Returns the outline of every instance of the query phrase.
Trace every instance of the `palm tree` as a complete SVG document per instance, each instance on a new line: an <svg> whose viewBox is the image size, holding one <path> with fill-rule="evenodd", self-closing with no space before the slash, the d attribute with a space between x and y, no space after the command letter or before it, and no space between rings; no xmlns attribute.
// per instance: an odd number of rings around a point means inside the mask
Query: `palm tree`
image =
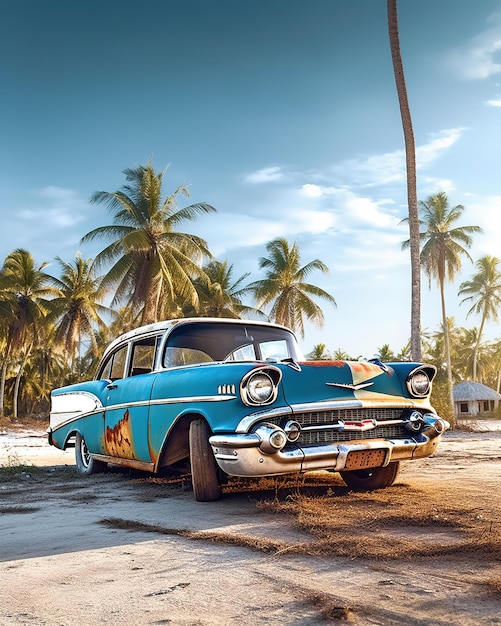
<svg viewBox="0 0 501 626"><path fill-rule="evenodd" d="M114 192L98 191L91 196L91 203L105 203L114 216L114 224L97 228L84 235L82 242L113 238L113 242L97 255L94 262L97 268L107 263L114 263L103 278L103 288L117 286L112 306L125 299L135 307L142 308L142 324L156 321L162 298L173 302L177 296L197 306L198 296L192 281L192 277L201 275L201 270L198 263L205 257L212 258L206 242L197 236L179 232L175 228L184 221L194 219L199 215L216 211L210 204L198 203L179 209L177 203L179 194L189 197L187 186L179 186L172 194L162 201L162 182L166 169L157 173L150 164L124 170L126 183L121 190Z"/></svg>
<svg viewBox="0 0 501 626"><path fill-rule="evenodd" d="M410 341L408 341L401 349L399 353L396 356L396 361L404 362L406 361L410 361L412 360L411 349Z"/></svg>
<svg viewBox="0 0 501 626"><path fill-rule="evenodd" d="M349 361L358 360L363 357L359 357L355 358L351 356L344 350L340 348L336 348L332 354L332 360L339 361Z"/></svg>
<svg viewBox="0 0 501 626"><path fill-rule="evenodd" d="M458 294L466 296L462 299L460 304L470 301L472 305L467 314L467 318L471 313L475 313L481 316L481 320L473 355L473 381L477 381L477 365L478 353L481 341L485 323L491 320L498 322L498 311L501 306L501 272L499 269L500 259L489 255L485 255L476 262L477 272L472 276L471 280L463 282L460 286Z"/></svg>
<svg viewBox="0 0 501 626"><path fill-rule="evenodd" d="M451 340L451 359L453 370L461 380L474 380L474 375L476 378L476 382L485 382L482 375L487 368L491 357L492 347L487 343L479 343L479 330L476 326L470 329L461 328L458 337Z"/></svg>
<svg viewBox="0 0 501 626"><path fill-rule="evenodd" d="M313 348L306 356L308 360L315 361L329 360L330 358L329 352L326 349L326 344L322 343L314 344Z"/></svg>
<svg viewBox="0 0 501 626"><path fill-rule="evenodd" d="M383 362L388 362L396 360L395 354L388 344L384 344L383 346L377 349L377 354L374 356L378 359Z"/></svg>
<svg viewBox="0 0 501 626"><path fill-rule="evenodd" d="M490 346L490 352L488 364L490 368L488 386L493 388L500 393L501 391L501 340L498 340Z"/></svg>
<svg viewBox="0 0 501 626"><path fill-rule="evenodd" d="M266 245L269 258L261 257L259 261L259 267L266 270L266 278L253 283L248 287L253 291L259 307L271 306L270 319L297 331L304 337L304 315L310 321L319 326L323 325L323 313L320 307L309 296L319 297L336 306L334 298L324 290L304 281L312 271L319 270L323 273L327 273L328 269L322 261L316 259L301 267L301 260L299 248L296 242L291 246L285 238L277 238Z"/></svg>
<svg viewBox="0 0 501 626"><path fill-rule="evenodd" d="M90 342L93 353L97 354L98 348L96 338L96 330L106 325L101 316L111 311L100 303L106 294L101 284L101 277L94 277L91 259L84 260L78 252L73 263L68 263L57 257L58 262L62 268L60 280L51 276L51 282L59 293L52 301L53 311L49 317L49 322L56 322L55 341L63 343L71 361L71 368L73 369L76 357L80 352L83 338L87 338Z"/></svg>
<svg viewBox="0 0 501 626"><path fill-rule="evenodd" d="M130 306L124 306L116 310L114 317L110 325L104 328L100 328L97 337L98 346L101 351L113 340L117 337L137 327L141 324L141 315Z"/></svg>
<svg viewBox="0 0 501 626"><path fill-rule="evenodd" d="M412 121L408 99L400 46L397 9L397 0L387 0L387 12L390 47L403 129L406 159L408 213L411 271L411 356L414 361L422 361L421 334L421 301L420 266L420 245L419 222L417 193L415 144Z"/></svg>
<svg viewBox="0 0 501 626"><path fill-rule="evenodd" d="M52 389L62 386L67 378L68 366L67 355L61 343L55 341L55 328L53 324L47 323L47 317L45 320L46 326L44 334L44 341L35 346L26 367L31 371L26 371L23 387L28 386L28 391L24 390L26 395L33 393L29 390L30 384L33 389L37 383L40 389L36 392L36 400L32 400L38 407L39 412L46 411L50 405L50 393ZM38 383L32 381L31 379L38 377Z"/></svg>
<svg viewBox="0 0 501 626"><path fill-rule="evenodd" d="M15 375L15 382L13 394L13 417L16 418L18 410L17 403L21 378L25 364L34 346L44 341L45 329L45 319L50 310L49 298L56 295L56 290L49 285L49 276L43 272L47 262L37 267L31 254L23 249L17 249L6 257L0 273L0 299L10 307L11 313L4 329L5 333L6 348L4 358L4 363L0 377L0 414L3 414L5 381L8 364L14 367Z"/></svg>
<svg viewBox="0 0 501 626"><path fill-rule="evenodd" d="M228 265L227 259L223 262L213 260L203 267L204 276L195 279L194 284L198 293L199 305L197 310L191 309L185 311L187 315L201 315L211 317L225 317L237 319L244 315L265 316L259 311L249 306L244 305L242 301L250 290L249 286L243 286L243 282L248 278L249 273L244 274L234 281L232 276L233 272L233 265Z"/></svg>
<svg viewBox="0 0 501 626"><path fill-rule="evenodd" d="M454 405L452 393L453 386L449 335L446 312L444 288L446 280L452 282L461 268L461 257L465 256L472 261L467 249L473 244L471 234L481 232L481 228L477 226L453 226L463 215L464 205L458 205L450 208L446 192L440 192L419 203L421 223L425 228L420 234L420 239L423 244L420 257L422 266L429 280L429 286L434 278L439 286L442 312L442 323L444 331L444 349L447 371L447 376L451 419L454 413ZM404 247L410 242L404 242Z"/></svg>

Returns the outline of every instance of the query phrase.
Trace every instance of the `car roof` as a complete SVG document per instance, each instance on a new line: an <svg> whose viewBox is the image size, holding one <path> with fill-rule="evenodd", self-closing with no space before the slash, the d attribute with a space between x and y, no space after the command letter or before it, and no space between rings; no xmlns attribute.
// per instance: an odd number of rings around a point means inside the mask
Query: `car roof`
<svg viewBox="0 0 501 626"><path fill-rule="evenodd" d="M202 323L229 323L239 325L254 325L268 327L281 328L290 332L294 335L291 330L284 326L264 321L227 318L197 317L181 318L161 321L138 327L119 336L109 344L104 353L103 357L115 348L119 344L141 336L163 332L171 329L175 326L182 325Z"/></svg>

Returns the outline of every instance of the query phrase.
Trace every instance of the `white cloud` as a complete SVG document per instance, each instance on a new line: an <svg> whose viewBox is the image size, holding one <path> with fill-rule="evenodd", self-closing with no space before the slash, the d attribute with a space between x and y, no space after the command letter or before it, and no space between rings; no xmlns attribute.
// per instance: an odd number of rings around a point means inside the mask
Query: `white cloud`
<svg viewBox="0 0 501 626"><path fill-rule="evenodd" d="M464 203L465 209L461 221L461 225L473 225L480 226L483 230L483 234L474 234L472 248L470 252L474 260L487 254L501 258L501 253L499 243L501 240L501 222L498 217L501 211L501 196L488 196L484 197L476 196L472 196Z"/></svg>
<svg viewBox="0 0 501 626"><path fill-rule="evenodd" d="M304 184L299 192L303 195L310 198L317 198L322 196L323 194L322 188L318 185L314 184Z"/></svg>
<svg viewBox="0 0 501 626"><path fill-rule="evenodd" d="M494 55L501 50L501 14L497 13L492 15L489 19L491 26L471 39L463 46L453 51L448 60L449 66L459 75L466 79L475 80L485 79L501 71L501 64L494 61Z"/></svg>
<svg viewBox="0 0 501 626"><path fill-rule="evenodd" d="M229 214L221 211L209 218L200 220L189 229L206 239L213 254L218 257L223 257L228 254L228 250L232 250L262 245L278 237L285 237L293 240L304 234L314 234L323 233L334 226L338 218L334 213L319 209L298 207L292 208L286 204L274 206L273 217L267 217L255 215Z"/></svg>
<svg viewBox="0 0 501 626"><path fill-rule="evenodd" d="M46 229L53 227L58 228L69 228L85 220L85 208L89 205L74 190L53 186L48 186L41 189L37 190L32 194L36 200L31 202L31 206L20 211L20 218L24 220L39 220L39 227Z"/></svg>
<svg viewBox="0 0 501 626"><path fill-rule="evenodd" d="M73 190L65 188L50 185L36 191L35 194L39 197L46 199L49 201L59 203L72 203L78 200L78 196Z"/></svg>
<svg viewBox="0 0 501 626"><path fill-rule="evenodd" d="M405 180L405 158L403 150L398 150L394 152L370 156L365 159L350 159L333 168L334 173L345 177L352 180L357 184L366 186L383 185Z"/></svg>
<svg viewBox="0 0 501 626"><path fill-rule="evenodd" d="M400 219L395 216L388 213L384 206L385 202L378 201L374 201L369 198L356 196L355 194L351 194L346 199L345 208L348 214L347 217L363 227L367 227L380 229L393 228L399 224Z"/></svg>
<svg viewBox="0 0 501 626"><path fill-rule="evenodd" d="M453 128L440 131L431 135L431 140L427 143L416 147L416 159L418 168L423 168L437 160L445 151L453 146L460 139L466 128Z"/></svg>
<svg viewBox="0 0 501 626"><path fill-rule="evenodd" d="M370 272L373 277L373 272L379 271L379 281L388 276L388 273L380 273L384 270L386 272L400 266L407 266L409 263L409 254L401 250L401 244L405 237L405 231L399 235L390 236L380 233L374 234L370 237L366 238L362 237L355 240L356 246L350 245L343 248L343 258L338 265L336 269L346 272Z"/></svg>
<svg viewBox="0 0 501 626"><path fill-rule="evenodd" d="M245 182L253 184L261 184L271 182L275 182L283 179L284 175L280 167L276 166L274 167L269 167L258 170L249 174L245 178Z"/></svg>
<svg viewBox="0 0 501 626"><path fill-rule="evenodd" d="M37 256L45 260L50 259L57 255L62 256L72 255L76 250L82 235L86 231L82 229L82 225L86 220L88 213L88 203L84 200L73 190L54 186L50 186L40 189L27 191L20 201L21 208L9 215L8 228L0 234L0 247L6 251L20 247L35 251Z"/></svg>
<svg viewBox="0 0 501 626"><path fill-rule="evenodd" d="M424 196L433 195L439 192L443 192L450 194L456 190L456 185L451 179L439 178L431 176L421 176L419 183L419 195Z"/></svg>
<svg viewBox="0 0 501 626"><path fill-rule="evenodd" d="M299 192L306 197L315 200L323 199L324 203L330 206L329 215L337 215L336 224L344 230L354 228L375 228L380 229L393 228L400 222L400 218L396 216L394 205L389 210L387 205L394 204L391 200L385 199L376 201L364 195L360 195L349 189L308 184L304 184Z"/></svg>
<svg viewBox="0 0 501 626"><path fill-rule="evenodd" d="M498 100L489 100L485 103L489 106L497 107L501 107L501 99L496 99Z"/></svg>
<svg viewBox="0 0 501 626"><path fill-rule="evenodd" d="M368 187L379 185L388 185L393 183L406 181L405 153L403 149L392 152L370 156L365 159L350 159L333 168L334 173L346 179L351 179L354 183ZM457 143L466 129L462 128L450 128L431 134L428 142L421 145L416 145L416 165L418 169L426 168L439 158L456 143Z"/></svg>

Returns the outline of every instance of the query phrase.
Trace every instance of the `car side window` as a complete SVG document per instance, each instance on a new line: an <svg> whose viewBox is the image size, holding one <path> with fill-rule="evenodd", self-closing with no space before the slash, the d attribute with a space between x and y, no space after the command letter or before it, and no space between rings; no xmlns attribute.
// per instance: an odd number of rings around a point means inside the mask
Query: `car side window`
<svg viewBox="0 0 501 626"><path fill-rule="evenodd" d="M152 372L155 360L156 347L159 338L154 336L145 338L133 343L131 350L131 359L129 371L129 375L133 376Z"/></svg>
<svg viewBox="0 0 501 626"><path fill-rule="evenodd" d="M123 378L124 374L127 354L127 345L124 345L111 354L103 366L98 376L99 379L105 379L113 381L118 379Z"/></svg>

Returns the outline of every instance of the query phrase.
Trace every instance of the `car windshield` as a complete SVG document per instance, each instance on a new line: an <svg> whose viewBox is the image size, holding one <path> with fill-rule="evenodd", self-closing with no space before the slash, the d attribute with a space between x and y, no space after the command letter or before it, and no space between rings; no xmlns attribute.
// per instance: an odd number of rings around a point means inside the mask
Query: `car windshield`
<svg viewBox="0 0 501 626"><path fill-rule="evenodd" d="M279 361L285 359L301 360L301 356L293 334L285 329L259 325L205 322L181 325L173 330L169 336L163 359L163 367L174 367L183 365L213 361Z"/></svg>

